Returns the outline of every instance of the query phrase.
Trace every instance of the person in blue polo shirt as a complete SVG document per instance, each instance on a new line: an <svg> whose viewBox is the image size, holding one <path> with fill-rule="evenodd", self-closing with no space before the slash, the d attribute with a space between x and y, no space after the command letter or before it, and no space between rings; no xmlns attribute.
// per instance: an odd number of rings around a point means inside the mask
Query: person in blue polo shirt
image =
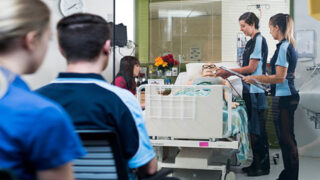
<svg viewBox="0 0 320 180"><path fill-rule="evenodd" d="M84 13L71 15L60 20L57 26L59 46L62 54L67 59L67 68L66 72L60 73L57 78L51 83L37 90L37 92L61 104L70 115L77 129L113 129L118 133L122 147L123 155L128 162L129 168L136 169L138 174L142 177L154 174L157 170L157 161L147 132L145 126L145 122L142 116L142 111L139 103L133 94L129 91L110 84L102 77L101 73L107 67L110 50L110 43L111 33L108 24L102 17L91 14Z"/></svg>
<svg viewBox="0 0 320 180"><path fill-rule="evenodd" d="M37 179L42 180L56 179L73 180L73 174L71 161L84 155L85 151L78 137L74 131L71 121L63 108L44 97L32 92L20 76L22 74L31 74L35 72L43 61L51 34L49 25L50 15L48 7L41 0L1 0L0 3L0 143L0 168L9 169L21 180L33 180Z"/></svg>
<svg viewBox="0 0 320 180"><path fill-rule="evenodd" d="M253 156L253 161L250 166L241 169L244 172L249 176L259 176L269 174L270 169L269 154L269 147L268 140L266 132L265 123L264 112L267 107L265 94L264 90L254 85L250 85L244 82L243 83L243 89L242 96L244 100L247 109L249 130L250 134L250 139ZM234 71L244 75L261 75L266 73L266 64L268 53L268 47L265 39L259 31L259 20L255 14L251 12L247 12L239 17L239 22L241 31L247 36L250 36L251 38L247 43L243 55L243 63L241 68L231 69ZM217 74L225 78L232 75L226 71L220 70Z"/></svg>
<svg viewBox="0 0 320 180"><path fill-rule="evenodd" d="M279 41L277 48L270 62L272 72L270 76L248 76L242 79L248 83L254 83L254 79L262 83L268 83L272 84L271 88L272 96L278 97L279 105L278 103L279 114L275 121L275 125L277 134L281 148L284 166L284 170L280 173L279 178L281 180L298 180L299 162L298 151L294 133L294 113L299 103L300 97L294 85L295 74L295 70L297 63L297 54L295 50L295 42L293 34L293 21L290 15L280 13L271 17L269 23L270 33L274 39Z"/></svg>

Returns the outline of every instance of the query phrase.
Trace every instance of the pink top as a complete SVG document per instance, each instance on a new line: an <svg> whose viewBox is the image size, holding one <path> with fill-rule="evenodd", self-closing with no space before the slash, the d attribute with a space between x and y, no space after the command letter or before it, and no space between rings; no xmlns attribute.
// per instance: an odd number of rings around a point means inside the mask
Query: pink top
<svg viewBox="0 0 320 180"><path fill-rule="evenodd" d="M121 88L129 90L129 91L135 95L136 94L136 90L132 90L128 89L126 80L122 77L124 76L118 76L117 78L116 76L115 82L114 80L115 85Z"/></svg>

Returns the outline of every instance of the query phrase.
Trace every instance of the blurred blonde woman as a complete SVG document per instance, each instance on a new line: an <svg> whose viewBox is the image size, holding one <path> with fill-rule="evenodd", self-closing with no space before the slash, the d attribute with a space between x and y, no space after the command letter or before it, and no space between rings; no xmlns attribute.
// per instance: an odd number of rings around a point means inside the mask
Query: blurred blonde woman
<svg viewBox="0 0 320 180"><path fill-rule="evenodd" d="M38 179L42 180L51 179L62 179L66 180L73 179L73 175L71 161L84 155L84 150L79 139L74 133L74 129L66 113L56 104L32 92L20 76L23 74L31 74L36 71L43 61L51 34L49 25L50 15L48 7L41 0L0 0L0 73L1 75L0 90L0 160L1 168L11 169L18 178L25 180Z"/></svg>

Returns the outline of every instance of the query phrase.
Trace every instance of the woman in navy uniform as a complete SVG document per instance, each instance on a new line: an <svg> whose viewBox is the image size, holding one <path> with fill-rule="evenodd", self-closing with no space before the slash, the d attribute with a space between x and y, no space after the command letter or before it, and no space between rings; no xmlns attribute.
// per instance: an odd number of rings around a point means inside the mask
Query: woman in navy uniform
<svg viewBox="0 0 320 180"><path fill-rule="evenodd" d="M271 88L273 96L277 97L279 101L279 114L277 119L275 119L275 126L282 153L284 165L284 169L279 176L280 180L286 179L294 180L298 180L299 163L297 146L294 133L294 113L297 107L300 98L294 84L295 74L295 70L297 62L297 54L295 50L295 43L293 33L293 19L287 14L283 14L279 13L271 17L269 23L270 33L274 39L279 41L277 48L270 62L272 71L270 76L261 75L259 76L248 76L242 79L248 83L252 83L256 80L262 83L268 83L272 84Z"/></svg>
<svg viewBox="0 0 320 180"><path fill-rule="evenodd" d="M249 128L251 145L253 154L253 161L251 165L242 169L249 176L259 176L269 174L270 165L269 158L269 147L268 140L265 128L265 123L264 112L267 107L266 102L266 98L264 90L252 85L243 82L243 90L242 95L246 105L248 117L249 123L248 121ZM259 31L259 20L255 14L251 12L247 12L242 15L239 18L240 29L246 36L250 36L251 38L247 43L243 55L243 63L241 68L230 69L241 74L246 75L260 75L265 74L266 70L266 64L268 53L268 47L265 39ZM231 74L224 70L220 70L217 74L225 78L230 76Z"/></svg>

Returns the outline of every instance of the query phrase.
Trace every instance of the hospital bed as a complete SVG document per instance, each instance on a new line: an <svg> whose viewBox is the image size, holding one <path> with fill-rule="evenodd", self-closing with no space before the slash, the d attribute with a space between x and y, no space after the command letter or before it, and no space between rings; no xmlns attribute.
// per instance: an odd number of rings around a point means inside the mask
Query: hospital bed
<svg viewBox="0 0 320 180"><path fill-rule="evenodd" d="M183 169L191 169L212 170L221 171L221 180L226 179L235 179L234 173L229 171L229 163L220 164L216 164L213 149L228 149L237 152L239 148L240 135L233 137L232 110L231 103L227 103L226 110L225 110L228 115L225 122L223 120L224 106L223 91L226 90L229 94L227 102L232 102L231 89L222 85L144 85L139 87L137 91L138 99L140 99L141 90L145 89L145 116L146 126L152 143L155 148L157 154L160 167L165 167ZM192 94L176 95L183 91L196 92Z"/></svg>

